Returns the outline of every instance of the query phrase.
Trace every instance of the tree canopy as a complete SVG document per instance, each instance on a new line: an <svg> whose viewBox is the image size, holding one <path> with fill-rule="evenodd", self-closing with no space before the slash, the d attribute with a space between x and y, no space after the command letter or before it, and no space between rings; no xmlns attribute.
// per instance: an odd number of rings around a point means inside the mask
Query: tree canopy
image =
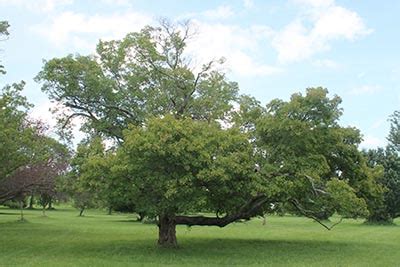
<svg viewBox="0 0 400 267"><path fill-rule="evenodd" d="M87 132L94 131L105 136L114 138L120 141L124 138L122 132L131 124L141 126L149 117L170 114L176 117L189 117L200 120L211 121L217 119L224 119L227 112L232 109L232 101L236 100L238 92L238 84L227 80L224 74L215 67L223 61L211 61L203 65L196 72L189 59L184 52L187 40L191 37L189 24L173 25L164 20L159 27L146 27L139 32L131 33L121 40L109 41L100 41L97 47L96 54L92 56L69 56L62 58L57 58L47 61L36 79L43 84L42 90L48 94L50 98L63 104L69 110L58 113L61 127L66 129L74 117L80 117L84 119L83 130Z"/></svg>

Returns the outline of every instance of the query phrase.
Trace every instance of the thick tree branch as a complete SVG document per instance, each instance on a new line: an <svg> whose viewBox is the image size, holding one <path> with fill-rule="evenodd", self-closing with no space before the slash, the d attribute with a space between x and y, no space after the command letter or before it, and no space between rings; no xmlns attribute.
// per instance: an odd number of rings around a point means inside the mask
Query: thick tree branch
<svg viewBox="0 0 400 267"><path fill-rule="evenodd" d="M258 195L252 199L240 208L237 212L232 214L228 214L223 217L218 217L196 216L175 216L175 223L177 224L191 226L197 225L198 226L215 226L224 227L229 224L236 221L241 220L248 220L257 215L261 209L263 205L270 201L265 195Z"/></svg>

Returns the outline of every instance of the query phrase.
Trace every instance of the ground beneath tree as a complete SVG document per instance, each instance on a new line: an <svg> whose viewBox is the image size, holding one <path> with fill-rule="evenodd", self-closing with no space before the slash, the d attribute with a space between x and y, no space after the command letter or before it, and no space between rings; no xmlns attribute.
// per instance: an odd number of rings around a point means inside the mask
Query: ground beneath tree
<svg viewBox="0 0 400 267"><path fill-rule="evenodd" d="M18 211L0 207L0 266L158 266L162 265L177 266L253 266L267 265L276 266L398 266L400 259L400 226L376 226L364 225L361 221L347 220L329 232L308 219L293 217L269 217L265 226L260 219L244 223L237 223L221 229L216 227L177 227L177 236L179 240L180 249L163 249L157 247L158 229L156 225L135 222L136 216L123 215L106 215L106 211L87 211L86 217L77 217L78 212L70 208L61 208L47 212L47 217L41 217L41 211L25 211L27 222L18 222Z"/></svg>

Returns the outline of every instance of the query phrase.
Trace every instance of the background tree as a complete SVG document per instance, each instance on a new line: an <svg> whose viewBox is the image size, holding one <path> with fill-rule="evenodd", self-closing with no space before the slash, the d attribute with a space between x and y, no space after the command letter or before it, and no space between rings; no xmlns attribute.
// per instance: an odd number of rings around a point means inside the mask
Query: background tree
<svg viewBox="0 0 400 267"><path fill-rule="evenodd" d="M388 145L389 149L393 151L393 152L400 153L400 111L396 111L390 116L390 120L391 124L389 134L387 140L388 138Z"/></svg>
<svg viewBox="0 0 400 267"><path fill-rule="evenodd" d="M57 178L65 173L68 166L69 153L65 146L59 143L55 140L45 136L40 136L39 140L35 140L35 148L29 153L31 157L30 161L26 164L21 166L0 182L0 202L2 202L19 197L30 195L32 191L42 196L45 195L48 202L55 194L55 181Z"/></svg>
<svg viewBox="0 0 400 267"><path fill-rule="evenodd" d="M0 136L2 141L0 144L0 174L0 203L17 197L21 198L33 190L38 191L48 188L56 176L60 175L67 168L68 162L68 151L66 147L54 139L45 135L46 127L39 121L32 121L27 116L28 110L31 106L20 93L23 88L24 83L7 86L4 88L0 97Z"/></svg>
<svg viewBox="0 0 400 267"><path fill-rule="evenodd" d="M9 33L8 29L10 25L9 24L7 21L0 21L0 41L2 41L8 38L9 34ZM4 66L0 64L0 74L5 74ZM1 64L1 60L0 62Z"/></svg>
<svg viewBox="0 0 400 267"><path fill-rule="evenodd" d="M385 189L383 197L376 199L374 207L368 219L369 222L381 223L392 222L395 218L400 216L400 158L399 154L400 148L400 112L394 112L390 118L391 125L388 137L388 144L385 149L381 148L374 150L369 150L364 152L368 159L368 164L371 166L375 166L380 165L384 170L383 174L378 181Z"/></svg>
<svg viewBox="0 0 400 267"><path fill-rule="evenodd" d="M25 97L21 96L21 92L25 83L21 82L20 84L7 85L2 90L0 97L0 138L2 141L0 144L0 149L2 153L0 155L0 180L5 178L21 166L25 165L29 160L29 155L25 153L26 149L19 149L22 147L31 147L34 133L35 132L34 128L29 127L29 121L27 117L27 112L31 106L27 101Z"/></svg>
<svg viewBox="0 0 400 267"><path fill-rule="evenodd" d="M114 177L111 172L110 166L114 164L115 159L114 150L106 150L102 138L96 137L91 139L85 140L79 144L76 154L72 162L72 168L68 182L70 184L65 187L80 208L84 209L85 203L92 207L107 208L109 214L114 210L124 212L136 212L138 215L138 220L142 221L146 213L142 210L138 210L132 198L132 194L129 187L119 179Z"/></svg>
<svg viewBox="0 0 400 267"><path fill-rule="evenodd" d="M368 164L373 167L377 166L382 167L384 171L378 181L385 189L382 197L375 199L370 214L368 218L368 222L373 223L390 223L399 215L400 193L399 194L400 186L399 178L400 168L400 159L398 155L389 149L377 148L379 149L371 149L364 152L368 160Z"/></svg>
<svg viewBox="0 0 400 267"><path fill-rule="evenodd" d="M0 195L0 203L17 198L23 200L27 194L36 191L50 195L54 190L54 178L66 170L68 163L68 151L66 147L54 139L46 136L46 127L41 121L34 121L28 117L28 112L32 105L20 94L25 84L23 81L12 85L6 85L2 90L0 96ZM0 21L0 38L7 37L9 24L5 21ZM0 73L2 70L0 65Z"/></svg>
<svg viewBox="0 0 400 267"><path fill-rule="evenodd" d="M384 165L385 173L385 179L384 186L389 189L386 194L386 202L388 207L388 211L392 219L393 218L400 217L400 111L395 111L391 117L391 126L388 139L389 143L386 152L386 157L387 159Z"/></svg>
<svg viewBox="0 0 400 267"><path fill-rule="evenodd" d="M104 151L104 147L100 138L95 138L92 140L84 140L78 145L77 150L71 161L70 169L69 172L58 180L58 188L72 198L73 202L73 206L79 209L79 216L82 216L85 209L95 207L96 205L96 197L97 193L96 190L86 178L91 173L89 168L87 166L88 162L87 162L90 157L96 155L103 155ZM101 177L95 176L97 179Z"/></svg>

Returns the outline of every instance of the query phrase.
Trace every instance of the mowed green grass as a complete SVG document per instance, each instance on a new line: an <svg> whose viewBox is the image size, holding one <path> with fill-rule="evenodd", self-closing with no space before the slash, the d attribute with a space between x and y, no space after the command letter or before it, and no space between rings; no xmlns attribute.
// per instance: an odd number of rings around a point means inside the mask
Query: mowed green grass
<svg viewBox="0 0 400 267"><path fill-rule="evenodd" d="M262 225L262 220L256 219L249 222L232 224L224 228L212 227L177 227L177 234L180 247L176 249L164 249L156 246L158 231L155 225L135 222L135 217L123 214L107 215L101 211L88 211L85 217L77 217L77 211L69 207L47 212L47 217L43 217L40 211L25 211L27 222L18 222L18 211L0 207L0 266L160 266L164 265L173 266L400 266L400 226L376 226L364 225L361 221L347 220L329 232L308 218L268 216L266 225Z"/></svg>

